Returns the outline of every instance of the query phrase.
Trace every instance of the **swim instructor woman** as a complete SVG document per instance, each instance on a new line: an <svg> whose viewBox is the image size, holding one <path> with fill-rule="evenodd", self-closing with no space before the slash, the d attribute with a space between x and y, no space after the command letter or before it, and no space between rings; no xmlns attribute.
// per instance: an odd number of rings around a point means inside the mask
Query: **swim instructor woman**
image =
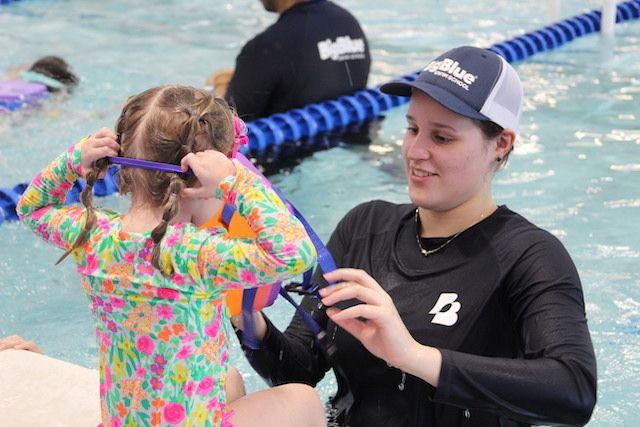
<svg viewBox="0 0 640 427"><path fill-rule="evenodd" d="M357 206L341 220L327 245L340 269L324 276L316 273L317 282L335 281L339 284L320 291L329 316L328 335L334 337L338 360L351 386L354 402L345 422L352 427L393 426L520 426L534 424L584 424L589 420L596 400L596 364L587 324L580 280L572 260L559 240L504 206L497 206L492 197L492 177L507 159L515 143L522 107L522 87L516 72L504 59L489 51L472 47L461 47L448 51L429 64L415 82L391 82L380 87L383 92L410 97L403 151L411 205L374 201ZM272 384L298 381L316 384L330 367L312 343L312 334L298 315L283 334L264 317L258 314L256 321L263 348L245 351L252 365ZM303 306L312 307L318 304L307 298ZM356 298L361 304L343 304Z"/></svg>

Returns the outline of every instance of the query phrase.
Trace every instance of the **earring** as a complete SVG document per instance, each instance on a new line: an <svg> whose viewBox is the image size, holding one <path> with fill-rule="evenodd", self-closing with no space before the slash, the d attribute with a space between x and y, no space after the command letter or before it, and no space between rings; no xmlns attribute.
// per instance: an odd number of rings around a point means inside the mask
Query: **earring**
<svg viewBox="0 0 640 427"><path fill-rule="evenodd" d="M504 159L500 156L497 156L495 160L497 161L495 162L500 162Z"/></svg>

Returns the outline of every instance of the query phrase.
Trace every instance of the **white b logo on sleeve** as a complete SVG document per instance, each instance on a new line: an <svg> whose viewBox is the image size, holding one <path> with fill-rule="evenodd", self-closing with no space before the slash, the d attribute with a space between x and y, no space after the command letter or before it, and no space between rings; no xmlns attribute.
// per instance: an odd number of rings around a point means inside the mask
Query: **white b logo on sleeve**
<svg viewBox="0 0 640 427"><path fill-rule="evenodd" d="M441 293L437 301L429 313L430 314L435 314L431 322L432 323L448 326L452 326L457 322L458 318L457 314L461 307L461 304L457 300L458 295L455 293ZM445 311L441 310L448 305L450 307Z"/></svg>

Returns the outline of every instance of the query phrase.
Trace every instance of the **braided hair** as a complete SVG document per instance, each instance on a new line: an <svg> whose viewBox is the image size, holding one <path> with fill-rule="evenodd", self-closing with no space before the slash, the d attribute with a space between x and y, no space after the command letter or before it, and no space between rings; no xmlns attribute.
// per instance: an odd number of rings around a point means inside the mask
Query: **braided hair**
<svg viewBox="0 0 640 427"><path fill-rule="evenodd" d="M233 113L225 101L199 89L187 86L163 86L150 89L130 98L125 104L116 124L121 156L179 165L182 158L187 154L213 149L225 153L231 150L234 140ZM121 194L131 193L132 204L163 208L162 221L150 232L154 245L151 256L152 265L166 275L172 274L172 266L161 266L160 245L168 226L179 211L180 192L186 187L194 184L196 180L194 176L185 177L179 174L134 168L122 167L119 173L119 188ZM106 166L106 159L101 159L87 175L87 185L83 191L81 199L86 209L86 225L72 247L60 260L72 251L86 242L88 234L95 225L96 219L92 201L92 189L97 177Z"/></svg>

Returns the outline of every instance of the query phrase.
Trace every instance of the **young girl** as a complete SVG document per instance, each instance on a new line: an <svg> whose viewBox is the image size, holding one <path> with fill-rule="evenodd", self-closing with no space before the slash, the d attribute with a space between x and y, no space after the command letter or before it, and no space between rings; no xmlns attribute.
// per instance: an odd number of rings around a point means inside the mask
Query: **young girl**
<svg viewBox="0 0 640 427"><path fill-rule="evenodd" d="M226 405L225 386L228 368L227 316L222 297L224 289L261 286L304 272L315 263L315 252L300 222L290 214L275 193L245 167L224 155L233 145L233 115L224 101L192 87L169 86L150 89L128 100L117 122L116 133L104 128L76 144L51 163L31 183L18 204L20 218L42 238L64 249L73 256L93 313L100 350L100 389L103 426L140 425L275 425L316 426L325 424L322 406L315 392L308 386L293 384L247 395ZM115 156L180 165L185 174L125 167L120 170L120 191L131 194L131 206L125 215L93 207L91 189L99 175L106 170L108 156ZM213 197L226 200L245 218L257 237L253 239L232 239L221 229L199 230L193 222ZM65 194L81 175L88 183L81 197L86 209L64 205Z"/></svg>

